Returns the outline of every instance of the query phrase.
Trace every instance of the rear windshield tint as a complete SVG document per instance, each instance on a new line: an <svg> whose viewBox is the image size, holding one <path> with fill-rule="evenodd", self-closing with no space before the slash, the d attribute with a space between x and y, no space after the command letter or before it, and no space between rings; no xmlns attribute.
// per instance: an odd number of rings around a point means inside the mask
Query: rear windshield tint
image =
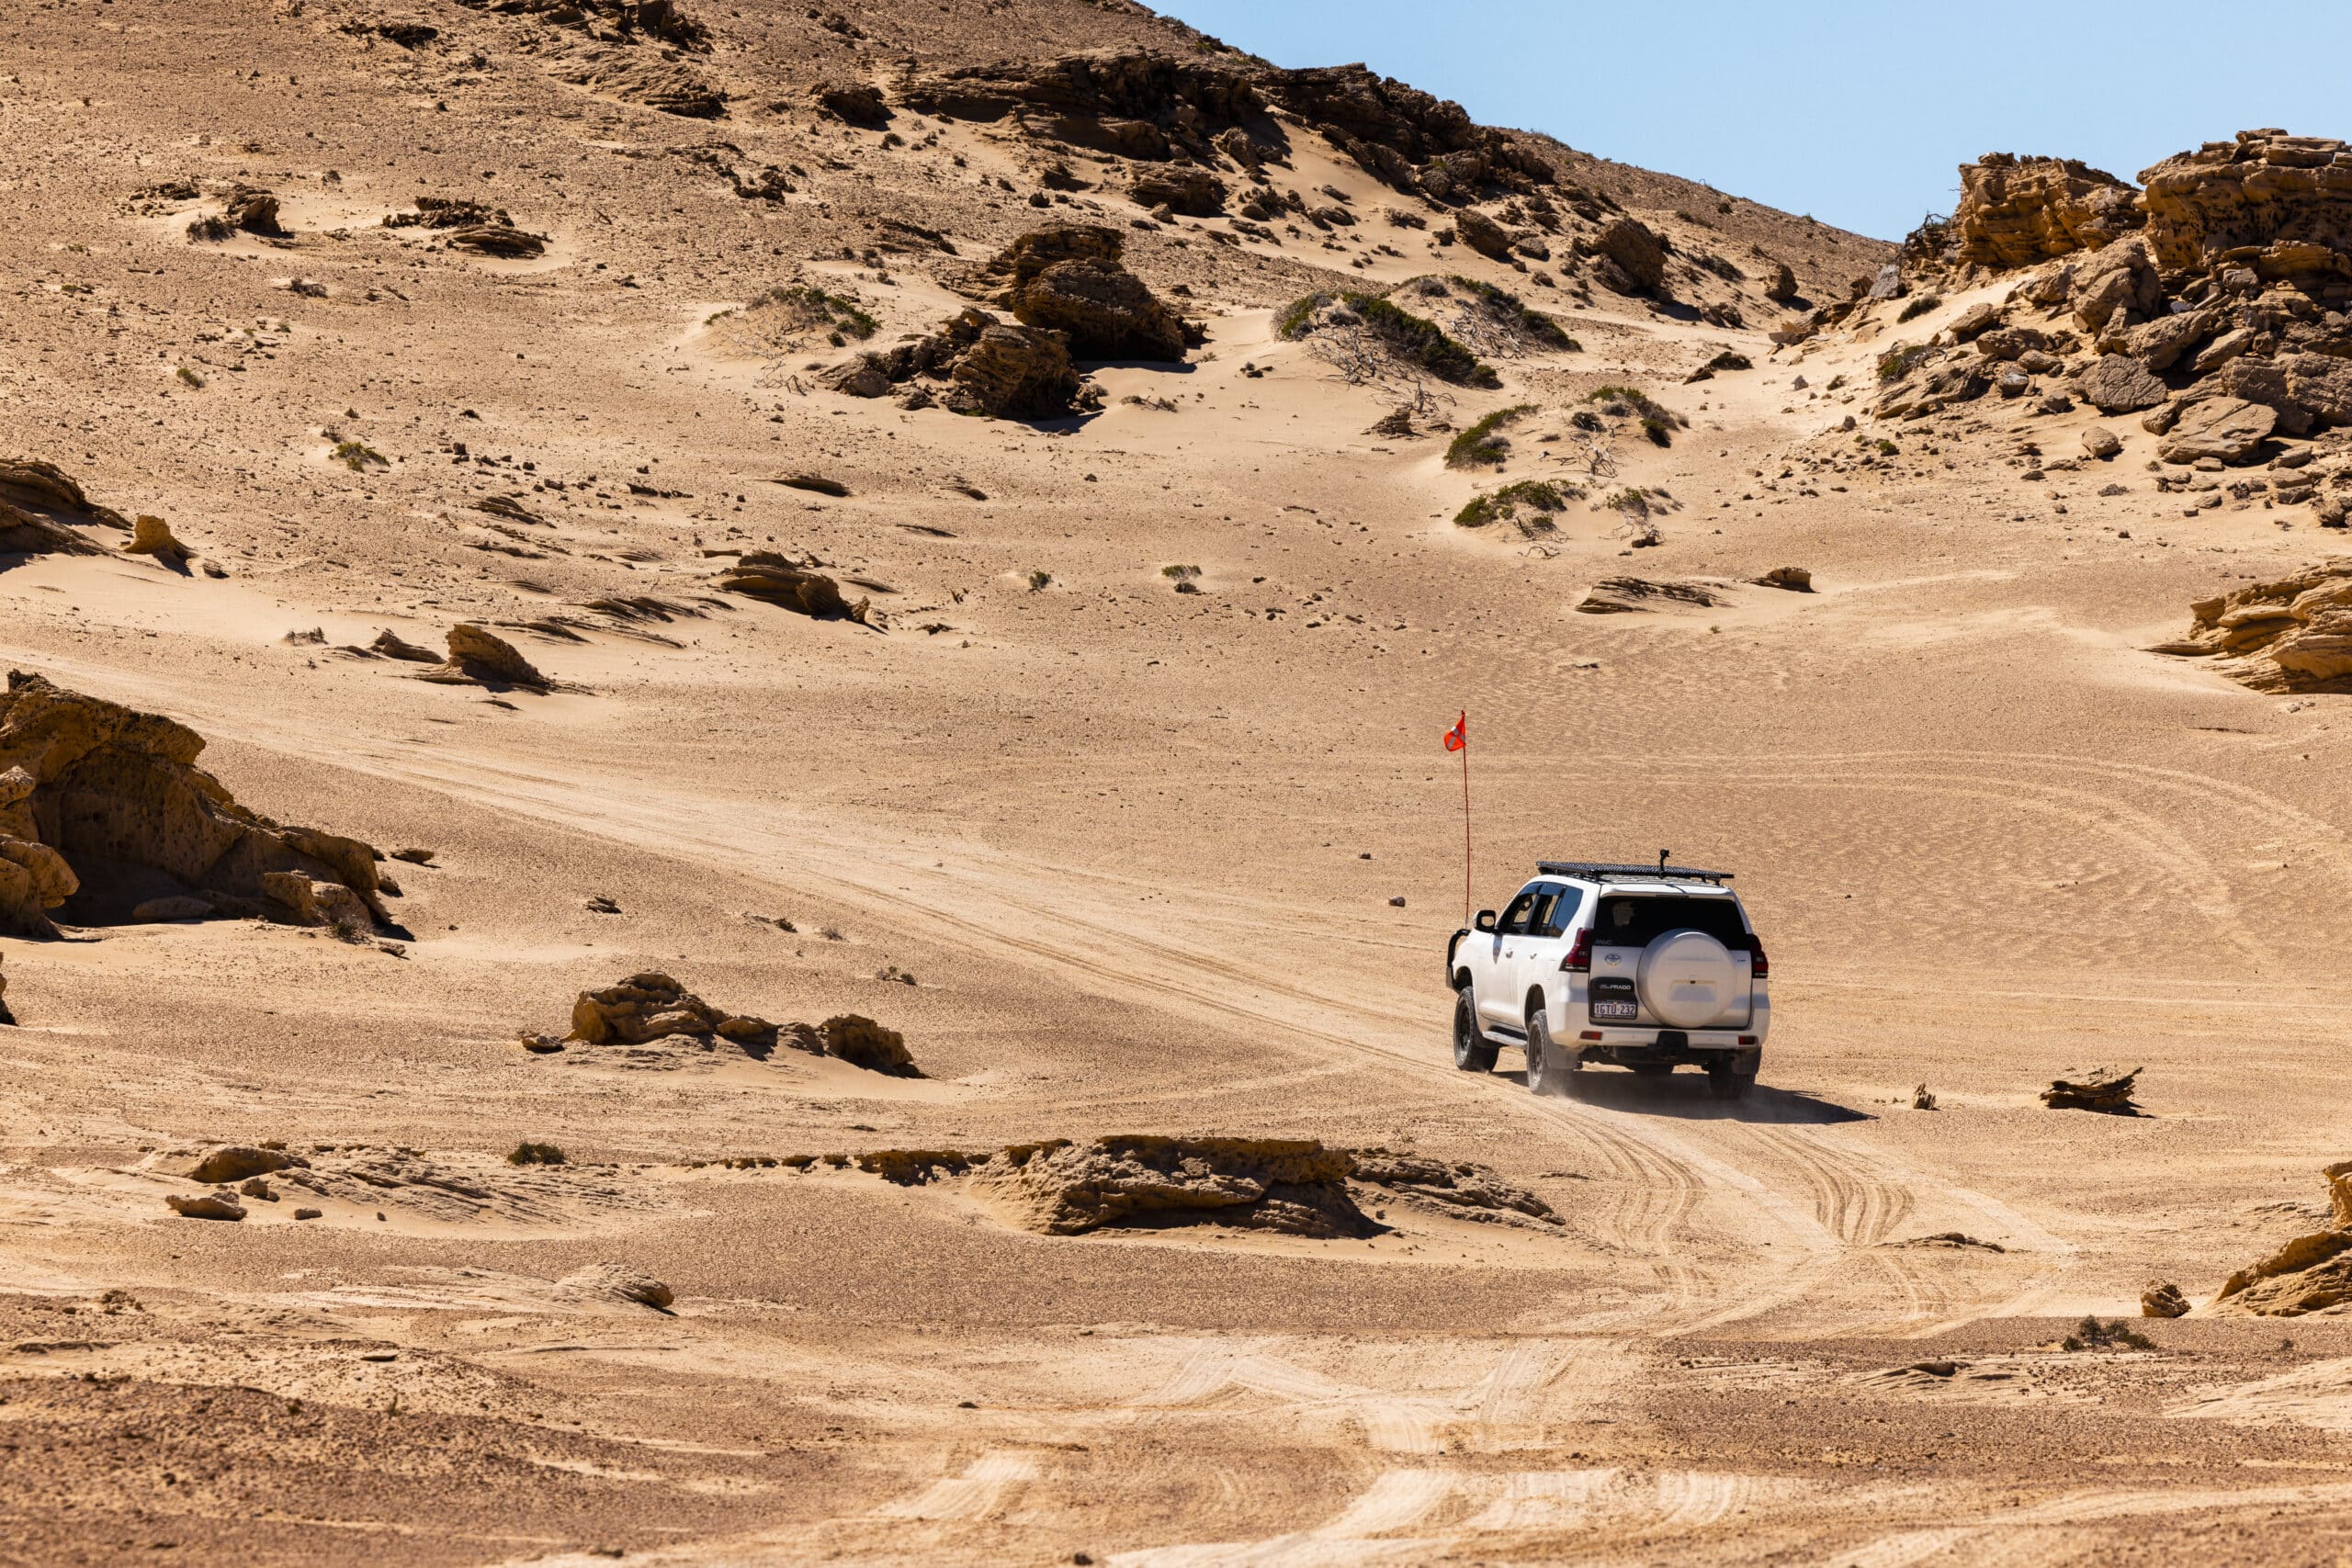
<svg viewBox="0 0 2352 1568"><path fill-rule="evenodd" d="M1730 898L1661 895L1602 897L1598 905L1594 939L1596 944L1644 946L1662 933L1678 929L1694 929L1713 936L1730 949L1746 952L1750 941L1738 908Z"/></svg>

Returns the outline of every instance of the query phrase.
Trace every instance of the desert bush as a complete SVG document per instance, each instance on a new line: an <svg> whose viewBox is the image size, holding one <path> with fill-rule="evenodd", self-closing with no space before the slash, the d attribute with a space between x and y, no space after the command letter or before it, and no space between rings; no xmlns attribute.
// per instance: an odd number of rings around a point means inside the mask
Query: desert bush
<svg viewBox="0 0 2352 1568"><path fill-rule="evenodd" d="M1485 464L1498 465L1505 459L1507 446L1496 438L1503 426L1533 411L1534 405L1521 403L1493 411L1456 434L1450 443L1444 459L1447 467L1459 468Z"/></svg>
<svg viewBox="0 0 2352 1568"><path fill-rule="evenodd" d="M506 1156L508 1163L518 1167L534 1165L548 1166L560 1166L567 1163L567 1157L561 1148L550 1143L522 1141Z"/></svg>

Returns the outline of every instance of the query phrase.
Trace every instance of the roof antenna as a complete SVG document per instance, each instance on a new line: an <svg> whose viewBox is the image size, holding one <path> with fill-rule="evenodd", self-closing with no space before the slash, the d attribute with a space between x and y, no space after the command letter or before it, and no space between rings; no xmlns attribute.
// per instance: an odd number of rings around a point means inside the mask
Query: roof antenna
<svg viewBox="0 0 2352 1568"><path fill-rule="evenodd" d="M1659 852L1659 874L1662 879L1666 873L1670 851L1662 848Z"/></svg>

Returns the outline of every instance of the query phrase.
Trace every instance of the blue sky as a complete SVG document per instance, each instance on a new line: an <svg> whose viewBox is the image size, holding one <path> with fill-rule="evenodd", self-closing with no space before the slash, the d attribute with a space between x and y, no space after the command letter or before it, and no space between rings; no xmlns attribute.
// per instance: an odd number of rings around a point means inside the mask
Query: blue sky
<svg viewBox="0 0 2352 1568"><path fill-rule="evenodd" d="M2127 178L2168 154L2260 125L2352 140L2352 4L2338 0L2255 8L2164 0L1980 1L1964 6L1825 0L1798 4L1636 0L1149 0L1157 9L1285 67L1363 62L1377 71L1464 104L1479 121L1543 130L1584 152L1709 183L1724 191L1881 238L1898 239L1928 210L1948 211L1956 195L1956 164L1994 150L2077 157Z"/></svg>

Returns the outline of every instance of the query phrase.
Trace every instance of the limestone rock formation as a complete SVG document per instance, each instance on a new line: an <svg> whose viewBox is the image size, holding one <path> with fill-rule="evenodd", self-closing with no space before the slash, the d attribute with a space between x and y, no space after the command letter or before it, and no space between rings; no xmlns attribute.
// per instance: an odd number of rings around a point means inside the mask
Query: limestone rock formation
<svg viewBox="0 0 2352 1568"><path fill-rule="evenodd" d="M1204 163L1216 156L1216 138L1231 129L1261 132L1269 143L1282 139L1264 99L1240 67L1220 60L1181 58L1148 49L1116 46L1042 62L954 67L913 75L899 85L899 98L918 111L962 120L1013 121L1029 136L1152 162L1165 162L1181 152Z"/></svg>
<svg viewBox="0 0 2352 1568"><path fill-rule="evenodd" d="M1351 1174L1355 1179L1460 1217L1489 1223L1528 1223L1539 1226L1561 1224L1557 1213L1536 1195L1504 1180L1488 1168L1464 1162L1449 1162L1373 1148L1354 1152Z"/></svg>
<svg viewBox="0 0 2352 1568"><path fill-rule="evenodd" d="M2191 1310L2189 1302L2177 1285L2165 1280L2151 1280L2143 1290L2142 1297L2142 1314L2143 1317L2169 1319L2184 1316Z"/></svg>
<svg viewBox="0 0 2352 1568"><path fill-rule="evenodd" d="M2156 651L2186 656L2221 656L2230 660L2229 674L2256 690L2292 692L2352 692L2352 560L2325 562L2286 579L2255 584L2192 604L2193 626L2186 640L2162 645Z"/></svg>
<svg viewBox="0 0 2352 1568"><path fill-rule="evenodd" d="M224 1193L208 1193L194 1195L169 1195L164 1201L173 1212L186 1217L218 1221L239 1222L246 1217L246 1209L231 1195Z"/></svg>
<svg viewBox="0 0 2352 1568"><path fill-rule="evenodd" d="M592 1044L639 1044L673 1035L716 1036L740 1042L773 1039L776 1026L756 1017L730 1014L704 1001L665 973L643 971L614 986L581 993L574 1004L570 1039Z"/></svg>
<svg viewBox="0 0 2352 1568"><path fill-rule="evenodd" d="M1961 165L1962 194L1951 221L1958 235L1958 259L1965 265L2003 270L2030 265L2078 251L2098 251L2141 224L2133 186L2111 175L2072 159L1989 153L1975 163Z"/></svg>
<svg viewBox="0 0 2352 1568"><path fill-rule="evenodd" d="M447 684L478 684L496 689L519 689L547 694L556 686L510 643L475 623L458 623L447 635L447 657L443 662L418 674L418 679Z"/></svg>
<svg viewBox="0 0 2352 1568"><path fill-rule="evenodd" d="M860 81L826 81L811 88L811 96L826 112L847 123L867 127L877 127L888 121L889 112L881 91L870 84Z"/></svg>
<svg viewBox="0 0 2352 1568"><path fill-rule="evenodd" d="M385 627L368 646L368 650L378 655L404 661L435 664L442 663L442 657L421 646L410 642Z"/></svg>
<svg viewBox="0 0 2352 1568"><path fill-rule="evenodd" d="M1794 300L1798 294L1798 283L1792 269L1784 262L1775 263L1773 276L1765 288L1766 298L1777 303L1785 304Z"/></svg>
<svg viewBox="0 0 2352 1568"><path fill-rule="evenodd" d="M1136 175L1128 193L1135 201L1148 208L1165 207L1181 215L1206 218L1222 214L1227 196L1226 184L1210 170L1195 167L1150 168Z"/></svg>
<svg viewBox="0 0 2352 1568"><path fill-rule="evenodd" d="M1079 358L1183 360L1188 334L1183 321L1123 265L1123 234L1105 226L1057 225L1023 234L986 266L978 281L991 301L1010 310L1024 326L1063 333L1070 354Z"/></svg>
<svg viewBox="0 0 2352 1568"><path fill-rule="evenodd" d="M844 618L863 624L867 621L869 601L862 599L853 605L845 601L835 580L803 566L779 552L752 550L722 570L718 585L721 591L741 594L775 604L815 618Z"/></svg>
<svg viewBox="0 0 2352 1568"><path fill-rule="evenodd" d="M2352 1300L2352 1160L2327 1165L2321 1173L2328 1184L2331 1212L2326 1228L2294 1238L2271 1255L2231 1275L2210 1309L2217 1314L2288 1316L2336 1308Z"/></svg>
<svg viewBox="0 0 2352 1568"><path fill-rule="evenodd" d="M517 229L505 210L467 198L447 198L427 195L417 197L413 210L390 214L382 221L386 228L420 227L443 232L445 243L454 248L512 258L528 258L544 253L547 237Z"/></svg>
<svg viewBox="0 0 2352 1568"><path fill-rule="evenodd" d="M1107 1226L1209 1224L1310 1236L1363 1235L1376 1228L1355 1204L1345 1181L1355 1167L1351 1155L1313 1140L1113 1135L1075 1143L1064 1140L1006 1148L973 1171L974 1185L1019 1210L1032 1227L1052 1235L1078 1235Z"/></svg>
<svg viewBox="0 0 2352 1568"><path fill-rule="evenodd" d="M865 353L832 373L828 384L851 396L879 397L905 385L910 407L934 401L952 412L994 418L1046 418L1098 404L1099 398L1077 372L1063 333L1003 322L989 310L968 308L921 340L885 351Z"/></svg>
<svg viewBox="0 0 2352 1568"><path fill-rule="evenodd" d="M837 1015L816 1026L797 1023L790 1028L796 1043L805 1049L821 1048L823 1054L868 1070L898 1077L919 1077L923 1076L915 1065L899 1032L891 1030L861 1014Z"/></svg>
<svg viewBox="0 0 2352 1568"><path fill-rule="evenodd" d="M238 805L216 779L194 765L206 742L195 731L166 718L62 690L40 676L14 671L0 702L0 929L32 937L57 934L49 911L66 906L75 920L95 923L122 919L149 897L193 894L229 912L297 922L314 916L275 897L270 877L280 873L342 889L373 922L384 919L372 849L356 840L276 823Z"/></svg>
<svg viewBox="0 0 2352 1568"><path fill-rule="evenodd" d="M134 534L132 539L119 547L124 552L152 555L168 566L183 566L194 554L175 537L165 520L158 516L141 514L134 521Z"/></svg>
<svg viewBox="0 0 2352 1568"><path fill-rule="evenodd" d="M187 1179L209 1185L226 1185L290 1168L308 1168L308 1160L277 1148L228 1145L209 1148L195 1167L187 1173Z"/></svg>
<svg viewBox="0 0 2352 1568"><path fill-rule="evenodd" d="M618 1263L601 1261L573 1272L557 1282L557 1293L563 1298L584 1301L617 1301L646 1306L663 1313L669 1312L675 1299L671 1287L659 1279Z"/></svg>
<svg viewBox="0 0 2352 1568"><path fill-rule="evenodd" d="M2097 1067L2075 1079L2057 1078L2039 1096L2047 1108L2086 1110L2116 1114L2132 1114L2135 1110L2132 1100L2138 1069L2119 1073Z"/></svg>
<svg viewBox="0 0 2352 1568"><path fill-rule="evenodd" d="M2333 139L2292 136L2278 129L2240 131L2232 141L2211 143L2166 160L2141 173L2148 233L2156 261L2168 271L2206 272L2223 265L2245 266L2264 282L2290 281L2317 295L2335 289L2337 299L2352 297L2352 147Z"/></svg>
<svg viewBox="0 0 2352 1568"><path fill-rule="evenodd" d="M100 526L129 531L131 525L118 513L90 502L78 483L53 465L28 458L0 458L0 555L49 553L93 555L105 553L105 547L76 531L80 528Z"/></svg>
<svg viewBox="0 0 2352 1568"><path fill-rule="evenodd" d="M1608 223L1591 243L1608 265L1601 270L1602 281L1621 292L1634 293L1656 290L1665 280L1666 251L1656 234L1636 220L1622 216Z"/></svg>
<svg viewBox="0 0 2352 1568"><path fill-rule="evenodd" d="M2084 331L2095 333L2107 326L2118 311L2128 311L2142 319L2154 312L2164 292L2144 237L2136 235L2106 247L2075 266L2068 299L2075 321Z"/></svg>
<svg viewBox="0 0 2352 1568"><path fill-rule="evenodd" d="M1487 215L1471 208L1465 208L1456 214L1455 226L1457 237L1473 250L1494 260L1509 262L1516 235Z"/></svg>
<svg viewBox="0 0 2352 1568"><path fill-rule="evenodd" d="M1781 566L1770 570L1754 581L1758 585L1773 587L1793 592L1809 593L1814 592L1811 571L1807 569L1794 566Z"/></svg>

